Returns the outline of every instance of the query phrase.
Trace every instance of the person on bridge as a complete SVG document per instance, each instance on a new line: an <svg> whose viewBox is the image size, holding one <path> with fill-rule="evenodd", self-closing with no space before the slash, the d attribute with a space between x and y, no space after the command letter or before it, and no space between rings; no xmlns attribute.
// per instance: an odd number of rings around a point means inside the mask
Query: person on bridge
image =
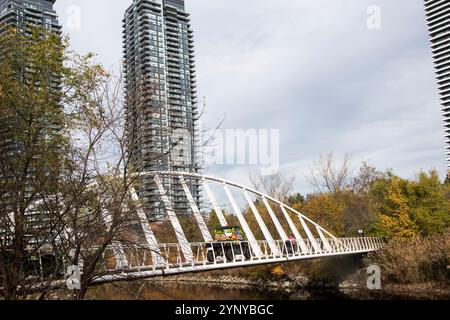
<svg viewBox="0 0 450 320"><path fill-rule="evenodd" d="M293 254L295 249L296 241L295 237L291 234L291 236L290 234L287 241L286 239L286 243L287 251L289 254Z"/></svg>
<svg viewBox="0 0 450 320"><path fill-rule="evenodd" d="M290 234L292 235L289 235L288 240L293 244L295 244L296 240L294 236L295 235Z"/></svg>

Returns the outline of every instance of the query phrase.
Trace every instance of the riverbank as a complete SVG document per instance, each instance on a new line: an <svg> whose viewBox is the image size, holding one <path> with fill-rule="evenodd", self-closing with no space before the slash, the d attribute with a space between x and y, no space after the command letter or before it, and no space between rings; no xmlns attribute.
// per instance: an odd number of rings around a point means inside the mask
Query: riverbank
<svg viewBox="0 0 450 320"><path fill-rule="evenodd" d="M273 281L255 280L231 276L207 276L203 275L169 277L135 281L111 283L91 288L86 296L86 300L393 300L450 300L450 290L435 283L408 285L402 285L388 284L380 290L368 290L361 282L345 281L337 287L330 286L314 287L305 285L305 278L297 280ZM59 300L70 299L70 293L65 290L49 297L50 299Z"/></svg>
<svg viewBox="0 0 450 320"><path fill-rule="evenodd" d="M139 281L112 283L93 288L89 292L87 299L111 299L190 300L287 300L314 300L345 299L362 300L415 299L422 300L443 299L450 300L450 287L446 281L431 281L407 285L400 285L382 280L382 290L368 290L367 285L368 275L364 257L356 256L350 256L291 263L286 263L245 268L185 274L175 276L159 277Z"/></svg>
<svg viewBox="0 0 450 320"><path fill-rule="evenodd" d="M267 294L283 299L377 299L408 299L425 300L442 299L446 300L450 299L450 288L437 283L426 283L405 285L393 284L386 284L379 290L371 290L367 289L366 284L360 280L360 275L358 274L351 279L344 281L338 286L327 284L312 284L306 276L298 276L293 278L287 277L276 280L254 279L228 275L219 276L215 275L203 275L200 277L197 275L184 275L165 278L155 278L147 280L148 283L158 286L191 286L208 288L208 290L215 289L219 291L228 290L250 290Z"/></svg>
<svg viewBox="0 0 450 320"><path fill-rule="evenodd" d="M307 287L309 280L305 277L301 276L294 278L287 278L276 280L254 279L230 275L203 275L200 277L197 275L180 275L182 276L166 277L160 277L146 280L151 283L168 283L189 284L213 286L224 288L253 289L259 289L263 291L281 292L287 294L292 292L301 288L303 289Z"/></svg>

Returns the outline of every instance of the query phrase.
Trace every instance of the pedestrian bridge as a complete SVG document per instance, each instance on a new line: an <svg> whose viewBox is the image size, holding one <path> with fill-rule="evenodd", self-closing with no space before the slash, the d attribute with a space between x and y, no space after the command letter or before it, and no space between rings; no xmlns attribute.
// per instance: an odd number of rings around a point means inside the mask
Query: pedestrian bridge
<svg viewBox="0 0 450 320"><path fill-rule="evenodd" d="M168 219L176 237L177 243L159 243L143 209L139 204L140 200L135 188L130 188L131 196L138 205L136 210L145 239L145 243L132 245L115 242L106 250L103 259L103 273L94 279L97 283L145 278L250 266L328 257L361 254L380 250L384 244L381 238L360 237L356 238L338 238L304 215L286 204L254 189L222 179L198 174L177 172L151 172L140 174L141 178L153 179ZM240 226L245 233L246 241L238 241L216 242L208 229L207 224L196 203L187 182L194 181L201 185L208 201L221 226L225 227L229 226L212 186L222 188L231 207L233 215L237 217ZM182 227L162 181L168 178L177 181L182 187L203 240L202 242L190 242ZM255 237L256 230L252 230L235 196L238 192L256 221L259 229L258 233L263 235L262 240ZM270 221L265 220L256 203L263 207ZM268 226L269 222L273 227L271 232Z"/></svg>

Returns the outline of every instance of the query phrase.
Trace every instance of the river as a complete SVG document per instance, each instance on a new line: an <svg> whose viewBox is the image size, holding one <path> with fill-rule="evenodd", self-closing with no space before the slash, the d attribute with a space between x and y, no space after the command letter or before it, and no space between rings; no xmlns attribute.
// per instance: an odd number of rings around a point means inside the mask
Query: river
<svg viewBox="0 0 450 320"><path fill-rule="evenodd" d="M107 284L93 288L88 292L86 298L96 300L308 300L353 299L450 299L448 291L440 292L434 292L426 289L420 290L395 290L389 289L373 291L366 289L356 288L317 290L297 290L289 293L282 291L274 291L257 288L237 288L232 285L226 285L195 283L162 282L146 281L131 282Z"/></svg>

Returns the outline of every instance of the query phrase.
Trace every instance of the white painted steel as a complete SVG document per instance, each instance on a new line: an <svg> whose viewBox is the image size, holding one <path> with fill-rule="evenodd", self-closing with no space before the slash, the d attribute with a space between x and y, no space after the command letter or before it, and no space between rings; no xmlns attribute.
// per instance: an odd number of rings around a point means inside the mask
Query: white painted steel
<svg viewBox="0 0 450 320"><path fill-rule="evenodd" d="M203 175L195 173L183 172L157 171L153 172L146 172L137 174L137 176L143 177L148 176L153 176L157 174L164 175L172 176L176 176L181 175L201 179L204 181L212 181L227 185L241 189L245 189L249 192L257 195L281 206L301 217L306 221L320 228L322 232L332 239L336 239L336 237L316 223L298 211L293 208L270 196L262 193L250 187L241 185L228 180L223 179L211 176Z"/></svg>
<svg viewBox="0 0 450 320"><path fill-rule="evenodd" d="M197 253L193 255L194 261L187 261L182 253L181 246L179 243L173 244L163 244L159 245L159 250L167 257L172 253L176 253L176 263L172 262L165 266L157 266L146 264L145 253L151 250L149 245L121 246L124 253L136 252L137 261L133 258L126 269L122 268L118 265L112 268L104 268L102 275L94 279L94 283L102 283L118 281L141 279L163 276L167 276L188 273L227 269L285 262L339 256L368 253L382 249L384 242L382 238L349 238L333 239L327 238L331 247L331 251L324 251L318 252L313 249L312 242L308 239L304 240L309 252L305 254L300 250L295 250L291 253L286 251L286 242L281 240L274 241L282 254L281 256L275 256L270 250L266 252L256 260L254 253L251 259L241 259L235 256L230 262L225 259L217 260L214 256L214 262L209 262L206 258L206 250L212 243L190 243L191 251ZM57 286L61 287L65 286L65 281L57 280L51 283L45 282L45 286ZM267 241L257 241L254 245L267 249L269 248ZM319 246L323 246L322 239L314 239ZM114 254L115 250L114 244L106 249L111 250ZM242 247L243 243L251 244L247 242L234 242ZM230 243L219 243L223 246ZM32 286L38 287L39 283ZM350 250L350 244L354 245ZM142 261L137 260L142 257ZM368 244L363 246L363 243ZM333 240L340 240L336 242Z"/></svg>
<svg viewBox="0 0 450 320"><path fill-rule="evenodd" d="M222 212L222 210L219 205L206 180L207 179L203 179L203 186L209 198L215 212L222 227L226 227L229 225L228 224Z"/></svg>
<svg viewBox="0 0 450 320"><path fill-rule="evenodd" d="M316 226L316 231L318 232L319 236L323 243L324 247L324 248L327 252L331 252L332 250L330 245L328 241L323 234L321 230L321 229Z"/></svg>
<svg viewBox="0 0 450 320"><path fill-rule="evenodd" d="M185 193L198 226L201 232L203 238L205 242L211 242L214 240L213 239L204 220L192 195L189 189L183 176L180 176L179 179Z"/></svg>
<svg viewBox="0 0 450 320"><path fill-rule="evenodd" d="M250 197L247 191L244 188L243 193L252 211L263 234L271 249L276 255L280 255L280 252L274 241L274 240L262 218L257 209L253 201Z"/></svg>
<svg viewBox="0 0 450 320"><path fill-rule="evenodd" d="M194 263L194 259L192 250L188 241L183 231L175 212L169 199L162 183L158 175L154 175L154 180L159 190L161 199L165 207L167 215L168 216L173 228L178 241L180 244L180 248L183 253L186 260L191 263Z"/></svg>
<svg viewBox="0 0 450 320"><path fill-rule="evenodd" d="M311 243L311 244L316 252L319 253L321 252L320 247L319 247L317 242L303 218L302 216L298 216L299 219L304 230L307 235L308 238Z"/></svg>
<svg viewBox="0 0 450 320"><path fill-rule="evenodd" d="M141 176L153 176L168 216L176 235L178 243L174 244L158 244L144 211L140 206L138 195L133 187L130 191L132 200L137 202L137 212L147 243L143 245L126 246L114 240L108 248L114 255L116 262L114 267L108 267L104 264L105 275L97 278L95 282L103 282L177 274L193 272L214 270L299 260L364 253L381 250L385 242L380 238L337 238L301 213L277 200L252 189L222 179L189 173L177 172L152 172L141 174ZM210 234L205 232L207 227L183 177L196 178L202 180L206 192L222 226L229 226L220 208L214 195L208 185L207 180L221 183L245 233L248 241L224 242L213 242ZM179 178L200 228L205 242L197 243L189 243L182 229L159 175L168 175ZM262 241L256 240L228 186L237 187L244 195L266 239ZM260 196L280 236L281 240L274 240L251 198L249 192ZM278 204L296 239L295 243L287 240L287 236L271 207L269 201ZM290 217L288 211L296 214L304 231L308 239L303 238ZM222 257L213 251L213 262L208 256L208 252L213 244L222 248ZM102 212L106 227L111 225L112 219L108 211ZM227 246L231 249L232 257L225 257L225 250ZM319 237L314 236L307 224L313 225ZM250 249L249 253L243 254L244 245ZM151 263L145 258L152 255Z"/></svg>
<svg viewBox="0 0 450 320"><path fill-rule="evenodd" d="M279 221L269 203L266 197L262 197L263 202L279 234L282 240L286 241L288 238L287 234L286 233L282 227Z"/></svg>
<svg viewBox="0 0 450 320"><path fill-rule="evenodd" d="M282 211L285 218L288 222L289 226L293 233L294 237L295 237L297 242L298 242L303 253L305 253L307 252L307 248L302 236L301 235L291 218L288 213L285 207L284 206L280 206L281 211Z"/></svg>
<svg viewBox="0 0 450 320"><path fill-rule="evenodd" d="M150 225L147 217L143 209L141 208L138 196L134 187L130 187L130 192L132 199L137 205L137 214L141 224L147 244L150 246L152 259L153 259L155 266L166 265L166 260L162 256L161 252L159 249L157 241L152 229Z"/></svg>
<svg viewBox="0 0 450 320"><path fill-rule="evenodd" d="M329 250L324 250L319 253L312 248L312 243L309 239L305 241L306 246L310 248L309 253L305 254L300 250L293 250L292 254L285 251L286 246L286 242L281 240L274 241L278 249L283 254L278 256L271 251L268 241L258 241L253 244L259 247L268 249L270 251L261 250L263 253L259 259L240 259L233 257L232 261L222 260L211 262L206 261L206 255L201 253L206 252L207 248L211 243L190 243L191 250L196 253L194 256L194 264L188 262L182 257L180 244L170 244L160 245L161 252L177 252L177 263L170 264L168 268L155 268L151 265L144 265L138 261L133 265L129 266L127 273L124 274L123 270L113 269L105 270L109 275L98 279L99 282L138 278L146 278L158 276L180 274L190 272L206 271L248 266L300 260L366 253L379 250L383 247L383 240L379 238L343 238L337 243L352 243L356 245L354 249L348 251L348 246L343 246L331 245L333 239L325 238L330 244ZM325 246L322 239L314 239L318 246ZM126 252L133 250L133 247L123 247ZM138 250L146 250L144 246L137 246ZM235 242L235 244L247 243L252 246L250 242ZM227 241L221 245L229 244ZM111 246L110 250L114 250Z"/></svg>
<svg viewBox="0 0 450 320"><path fill-rule="evenodd" d="M257 257L261 256L262 252L259 246L256 245L256 240L244 217L235 200L231 192L226 184L223 185L223 186L229 200L232 206L234 212L238 219L251 246Z"/></svg>

